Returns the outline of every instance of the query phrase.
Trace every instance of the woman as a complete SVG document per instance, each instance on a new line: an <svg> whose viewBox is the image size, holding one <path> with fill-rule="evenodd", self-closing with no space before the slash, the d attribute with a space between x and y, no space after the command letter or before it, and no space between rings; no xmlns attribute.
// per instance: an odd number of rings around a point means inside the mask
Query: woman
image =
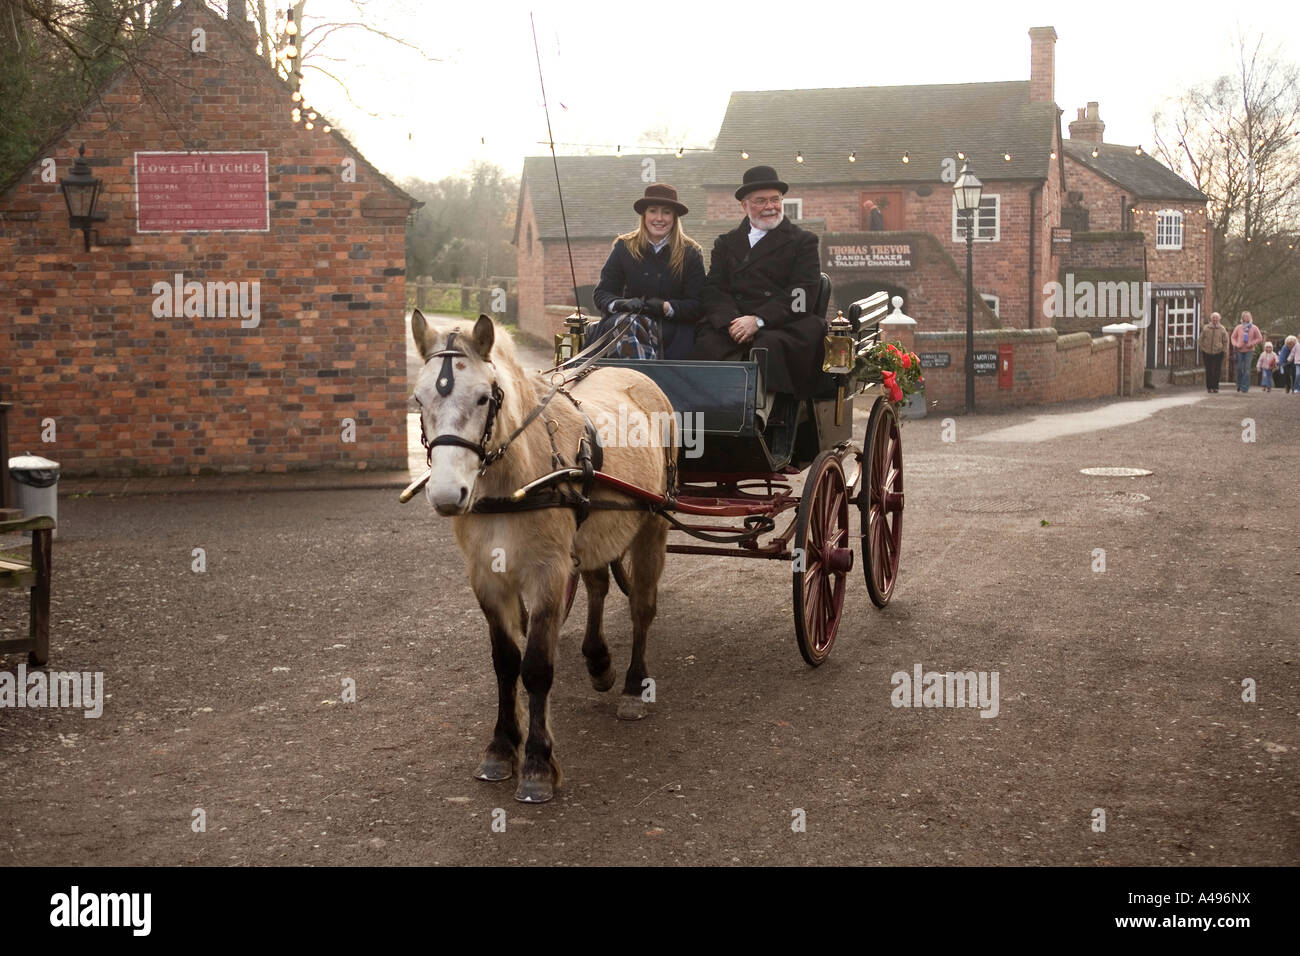
<svg viewBox="0 0 1300 956"><path fill-rule="evenodd" d="M702 314L701 296L706 276L701 247L681 230L680 219L689 209L678 200L675 188L667 184L651 184L633 205L641 220L636 230L618 237L604 266L593 298L604 317L587 339L588 343L615 327L625 330L613 357L687 359L694 345L695 322Z"/></svg>

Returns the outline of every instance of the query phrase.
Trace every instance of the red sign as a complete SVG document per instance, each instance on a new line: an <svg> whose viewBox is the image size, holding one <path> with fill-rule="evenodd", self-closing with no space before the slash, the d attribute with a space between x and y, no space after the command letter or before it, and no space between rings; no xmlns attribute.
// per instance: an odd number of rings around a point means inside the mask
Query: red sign
<svg viewBox="0 0 1300 956"><path fill-rule="evenodd" d="M1014 388L1013 371L1014 347L1010 344L999 344L998 348L999 368L999 388Z"/></svg>
<svg viewBox="0 0 1300 956"><path fill-rule="evenodd" d="M137 232L204 232L269 231L268 168L266 151L237 152L135 152L138 221Z"/></svg>

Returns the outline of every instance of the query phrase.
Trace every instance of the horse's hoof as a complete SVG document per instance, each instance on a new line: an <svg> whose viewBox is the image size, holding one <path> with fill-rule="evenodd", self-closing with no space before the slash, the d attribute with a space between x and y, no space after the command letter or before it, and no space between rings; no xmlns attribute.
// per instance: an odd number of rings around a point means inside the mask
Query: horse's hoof
<svg viewBox="0 0 1300 956"><path fill-rule="evenodd" d="M514 773L514 767L513 762L496 757L486 756L474 772L474 777L480 780L494 782L510 779Z"/></svg>
<svg viewBox="0 0 1300 956"><path fill-rule="evenodd" d="M638 696L632 695L625 695L620 698L617 711L617 718L624 720L639 720L645 717L648 711L646 703Z"/></svg>
<svg viewBox="0 0 1300 956"><path fill-rule="evenodd" d="M612 663L602 675L591 675L590 679L593 687L596 691L601 692L607 691L615 684L616 676Z"/></svg>
<svg viewBox="0 0 1300 956"><path fill-rule="evenodd" d="M549 780L533 779L521 779L515 794L515 799L520 803L538 804L548 802L554 798L554 786Z"/></svg>

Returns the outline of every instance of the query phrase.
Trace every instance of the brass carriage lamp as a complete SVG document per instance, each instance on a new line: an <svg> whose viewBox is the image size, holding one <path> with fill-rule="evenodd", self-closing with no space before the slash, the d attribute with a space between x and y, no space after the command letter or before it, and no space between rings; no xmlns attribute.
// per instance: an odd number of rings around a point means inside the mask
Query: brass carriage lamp
<svg viewBox="0 0 1300 956"><path fill-rule="evenodd" d="M84 158L85 150L84 142L79 148L78 157L73 166L71 173L60 181L60 187L63 193L68 210L70 229L82 229L86 252L90 251L90 236L92 224L106 220L105 214L94 212L102 186L102 180L92 175L90 167Z"/></svg>
<svg viewBox="0 0 1300 956"><path fill-rule="evenodd" d="M843 312L837 310L837 316L830 322L825 339L825 356L822 370L837 376L836 387L835 425L841 425L843 417L843 406L847 381L845 377L851 373L856 363L856 351L852 325L844 316Z"/></svg>
<svg viewBox="0 0 1300 956"><path fill-rule="evenodd" d="M580 310L569 315L565 321L566 332L554 334L554 361L557 366L570 360L581 352L584 346L586 321Z"/></svg>
<svg viewBox="0 0 1300 956"><path fill-rule="evenodd" d="M825 356L823 364L823 371L838 375L847 375L852 369L855 363L855 351L851 324L844 316L842 311L837 311L836 317L830 322L825 341Z"/></svg>

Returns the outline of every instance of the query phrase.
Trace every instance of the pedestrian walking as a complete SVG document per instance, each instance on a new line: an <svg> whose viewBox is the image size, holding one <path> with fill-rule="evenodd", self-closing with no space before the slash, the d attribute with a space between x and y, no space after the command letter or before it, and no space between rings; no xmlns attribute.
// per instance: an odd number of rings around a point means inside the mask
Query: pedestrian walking
<svg viewBox="0 0 1300 956"><path fill-rule="evenodd" d="M1260 384L1265 392L1271 392L1273 383L1273 375L1278 365L1278 357L1275 353L1271 342L1266 342L1257 362L1257 368L1260 374Z"/></svg>
<svg viewBox="0 0 1300 956"><path fill-rule="evenodd" d="M1224 357L1229 348L1229 335L1227 330L1221 323L1221 315L1215 311L1210 317L1210 322L1201 329L1198 344L1202 354L1207 392L1218 393Z"/></svg>
<svg viewBox="0 0 1300 956"><path fill-rule="evenodd" d="M1292 393L1296 386L1294 357L1298 341L1296 335L1288 335L1284 341L1284 345L1279 355L1278 379L1285 387L1286 393Z"/></svg>
<svg viewBox="0 0 1300 956"><path fill-rule="evenodd" d="M1251 369L1255 346L1263 341L1263 337L1258 327L1254 325L1251 313L1247 311L1241 313L1241 321L1234 329L1231 335L1231 344L1236 363L1235 374L1238 392L1247 393L1250 387Z"/></svg>

